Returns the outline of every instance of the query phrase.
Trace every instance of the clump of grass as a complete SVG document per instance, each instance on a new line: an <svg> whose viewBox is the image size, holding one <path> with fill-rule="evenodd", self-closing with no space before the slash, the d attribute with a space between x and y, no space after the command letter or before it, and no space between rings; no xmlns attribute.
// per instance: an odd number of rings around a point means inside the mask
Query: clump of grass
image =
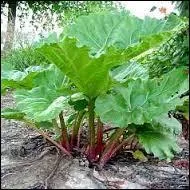
<svg viewBox="0 0 190 190"><path fill-rule="evenodd" d="M9 24L6 32L4 33L0 33L2 34L1 39L3 47L1 51L1 64L4 64L11 65L11 68L13 68L17 70L24 71L27 67L31 66L35 66L40 64L47 63L47 60L38 53L36 52L32 46L31 38L35 38L35 35L23 33L17 30L15 30L13 26ZM11 19L10 23L13 22Z"/></svg>
<svg viewBox="0 0 190 190"><path fill-rule="evenodd" d="M20 49L16 49L12 50L6 54L6 55L2 57L2 64L6 64L11 65L14 69L22 71L28 67L31 66L33 66L45 63L48 61L38 53L32 48L30 47L26 47L28 48Z"/></svg>

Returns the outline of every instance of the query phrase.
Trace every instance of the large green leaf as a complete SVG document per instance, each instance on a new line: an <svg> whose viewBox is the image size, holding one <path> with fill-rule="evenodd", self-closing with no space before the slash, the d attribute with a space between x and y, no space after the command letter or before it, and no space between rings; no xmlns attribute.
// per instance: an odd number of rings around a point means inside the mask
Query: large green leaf
<svg viewBox="0 0 190 190"><path fill-rule="evenodd" d="M69 96L73 94L75 92L75 88L74 90L70 88L70 84L66 81L65 83L65 75L58 69L54 67L53 68L53 69L40 74L34 79L34 83L38 86L35 87L31 90L21 89L16 91L14 95L16 99L17 104L17 108L21 111L26 114L27 118L34 120L35 122L46 121L50 121L58 116L61 111L65 109L65 106L68 107L68 102Z"/></svg>
<svg viewBox="0 0 190 190"><path fill-rule="evenodd" d="M53 64L46 66L33 66L29 67L22 72L17 70L2 69L2 73L1 80L2 84L1 89L3 91L7 89L31 89L34 87L41 86L45 86L51 88L56 88L57 91L64 92L67 90L70 91L69 89L70 83L67 77Z"/></svg>
<svg viewBox="0 0 190 190"><path fill-rule="evenodd" d="M166 31L163 33L153 32L154 35L147 35L152 34L153 28L150 32L146 33L147 30L144 30L145 23L154 21L150 19L142 25L143 21L137 18L124 13L104 13L106 14L91 15L86 17L82 17L80 22L78 22L69 29L65 39L59 43L46 44L36 50L41 53L51 62L58 66L84 94L90 97L95 97L109 89L110 80L109 71L113 66L120 65L128 61L143 52L158 45L170 36L171 32ZM96 37L101 41L99 49L88 39ZM98 51L94 57L88 55L91 49ZM91 20L95 22L97 17L98 22L102 20L104 22L92 24ZM159 23L165 23L166 21L157 21ZM68 39L67 36L75 38L76 39ZM80 35L81 32L86 34L81 36ZM77 48L76 41L80 47ZM105 32L101 32L102 28ZM92 34L94 30L96 34ZM143 32L141 36L139 32ZM85 23L85 29L83 32L84 26ZM101 55L103 51L105 54ZM117 23L119 27L116 27ZM104 51L106 48L106 54ZM87 34L89 30L89 35Z"/></svg>
<svg viewBox="0 0 190 190"><path fill-rule="evenodd" d="M67 77L55 66L57 65L49 65L52 67L44 72L39 73L33 80L33 84L34 83L36 87L39 86L44 86L57 92L58 92L63 95L68 95L73 93L77 91L76 87L74 90L71 86L71 83Z"/></svg>
<svg viewBox="0 0 190 190"><path fill-rule="evenodd" d="M164 133L163 131L159 130L160 126L157 124L158 125L150 126L152 125L147 125L143 126L136 131L136 133L138 137L140 142L143 146L145 149L147 153L153 153L155 157L157 157L160 159L167 159L169 162L173 157L175 152L179 152L180 150L180 149L177 144L176 141L175 137L169 133Z"/></svg>
<svg viewBox="0 0 190 190"><path fill-rule="evenodd" d="M87 46L91 48L91 53L101 55L99 54L104 53L107 47L113 46L124 49L129 47L138 45L141 42L142 38L144 42L151 42L152 46L156 45L155 42L153 35L156 34L156 38L159 37L159 33L166 31L170 31L176 26L180 23L180 19L175 15L170 16L168 20L160 20L153 18L147 17L143 20L130 14L129 12L105 12L101 13L97 13L79 17L73 25L68 28L67 35L72 38L78 38L78 46ZM146 39L145 36L152 36L153 38ZM165 39L168 37L165 35Z"/></svg>
<svg viewBox="0 0 190 190"><path fill-rule="evenodd" d="M168 114L163 114L159 116L158 116L153 119L153 121L161 125L165 130L174 134L180 134L182 131L182 127L180 122L176 119L172 117L168 117Z"/></svg>
<svg viewBox="0 0 190 190"><path fill-rule="evenodd" d="M69 77L80 90L86 95L90 97L95 97L102 93L106 92L109 88L110 84L110 79L109 72L111 68L117 65L120 65L126 61L130 60L131 58L151 45L150 43L143 43L138 46L132 47L125 50L119 50L112 47L108 49L106 53L97 58L91 57L89 55L89 49L86 47L82 47L80 48L76 47L76 39L70 39L66 38L63 42L52 44L46 44L37 50L44 55L48 60L56 65L62 72Z"/></svg>
<svg viewBox="0 0 190 190"><path fill-rule="evenodd" d="M13 119L25 122L27 123L28 122L32 123L32 122L26 119L28 118L24 117L26 116L26 114L22 112L17 109L10 108L6 108L2 110L1 113L1 117L7 119ZM44 122L39 122L33 123L37 128L45 129L49 129L53 127L53 126L52 122L42 121Z"/></svg>
<svg viewBox="0 0 190 190"><path fill-rule="evenodd" d="M181 105L183 102L175 92L180 88L181 83L187 79L182 68L180 69L175 69L163 77L161 81L156 80L158 79L150 80L143 80L139 79L130 81L127 85L125 84L120 84L114 88L112 93L99 96L95 103L95 109L96 113L100 116L101 120L105 122L109 122L120 127L124 127L131 123L138 124L142 124L151 122L153 118L158 116L164 113L166 113L170 110L175 109L176 105ZM173 81L174 78L177 78L178 80Z"/></svg>
<svg viewBox="0 0 190 190"><path fill-rule="evenodd" d="M167 74L166 74L162 76L163 80L162 81L162 85L160 85L159 92L161 94L165 94L167 97L168 93L170 94L171 91L174 91L180 95L183 92L187 91L189 88L189 79L188 81L189 76L185 73L186 69L186 67L181 67L178 69L174 69ZM180 83L180 87L179 85Z"/></svg>
<svg viewBox="0 0 190 190"><path fill-rule="evenodd" d="M21 89L23 90L17 90L14 95L15 98L17 103L17 109L18 109L24 113L25 113L28 118L33 120L37 122L44 121L50 121L58 116L60 112L64 109L67 104L68 98L53 90L44 86L40 86L40 87L33 88L32 90L27 90Z"/></svg>
<svg viewBox="0 0 190 190"><path fill-rule="evenodd" d="M43 54L46 58L57 66L62 72L69 77L80 90L86 95L90 97L95 97L100 94L108 90L110 81L109 71L113 66L118 65L122 63L125 58L121 56L121 52L114 49L115 48L110 48L107 53L98 58L89 57L89 49L85 47L80 48L76 47L76 40L67 38L62 42L54 44L45 45L38 49L39 52Z"/></svg>
<svg viewBox="0 0 190 190"><path fill-rule="evenodd" d="M148 79L149 75L148 74L148 70L140 64L139 64L135 62L129 62L127 63L122 65L111 71L111 75L114 80L121 82L125 82L130 79L135 79L139 78L144 79Z"/></svg>
<svg viewBox="0 0 190 190"><path fill-rule="evenodd" d="M189 73L187 77L187 78L182 84L179 90L178 91L178 92L180 96L188 91L186 90L189 90ZM183 99L189 100L189 96L183 96ZM187 75L186 72L185 75Z"/></svg>
<svg viewBox="0 0 190 190"><path fill-rule="evenodd" d="M44 72L48 70L51 70L53 66L51 65L47 66L31 66L26 69L25 70L24 72L17 70L10 70L10 69L6 67L2 67L1 78L1 82L2 84L1 89L3 90L8 88L15 89L23 88L26 89L30 89L34 86L35 86L34 82L35 76L36 78L39 74Z"/></svg>

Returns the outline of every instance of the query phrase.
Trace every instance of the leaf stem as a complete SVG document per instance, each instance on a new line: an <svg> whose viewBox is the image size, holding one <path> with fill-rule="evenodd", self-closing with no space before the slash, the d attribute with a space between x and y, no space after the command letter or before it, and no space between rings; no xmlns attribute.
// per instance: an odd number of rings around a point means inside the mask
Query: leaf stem
<svg viewBox="0 0 190 190"><path fill-rule="evenodd" d="M103 146L103 124L98 116L98 121L97 136L97 142L96 151L96 155L99 155L100 156L102 152L104 144Z"/></svg>
<svg viewBox="0 0 190 190"><path fill-rule="evenodd" d="M74 124L71 137L71 147L76 146L77 142L77 138L80 126L81 126L81 123L86 112L84 111L86 110L81 110L83 111L78 112L76 119L74 123Z"/></svg>
<svg viewBox="0 0 190 190"><path fill-rule="evenodd" d="M115 148L114 150L113 148L113 153L112 156L114 154L125 145L129 143L131 143L132 139L133 141L134 134L130 135L127 139L125 139L116 147Z"/></svg>
<svg viewBox="0 0 190 190"><path fill-rule="evenodd" d="M60 122L62 131L62 143L61 141L62 146L68 150L69 152L70 150L69 140L68 137L67 128L65 124L65 122L63 117L63 113L62 111L59 115Z"/></svg>
<svg viewBox="0 0 190 190"><path fill-rule="evenodd" d="M93 161L95 158L95 134L94 119L94 115L95 115L94 111L95 103L95 99L90 99L89 102L88 106L89 118L89 149L87 158L91 161Z"/></svg>
<svg viewBox="0 0 190 190"><path fill-rule="evenodd" d="M80 147L80 140L81 132L81 128L79 128L77 139L77 149L81 148Z"/></svg>
<svg viewBox="0 0 190 190"><path fill-rule="evenodd" d="M71 153L68 151L63 147L55 141L49 137L49 136L39 129L37 127L35 124L28 121L25 121L29 126L33 128L46 139L56 146L64 153L70 157L72 157Z"/></svg>
<svg viewBox="0 0 190 190"><path fill-rule="evenodd" d="M105 164L112 156L114 154L114 150L118 150L116 148L119 142L119 139L125 130L125 128L117 128L115 132L114 132L110 138L110 139L103 153L102 154L102 155L99 162L100 167L102 168Z"/></svg>

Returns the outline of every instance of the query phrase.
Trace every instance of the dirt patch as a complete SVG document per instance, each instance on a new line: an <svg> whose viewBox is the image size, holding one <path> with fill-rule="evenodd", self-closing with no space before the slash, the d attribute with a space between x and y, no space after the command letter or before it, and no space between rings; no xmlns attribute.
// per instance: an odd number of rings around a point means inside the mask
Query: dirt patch
<svg viewBox="0 0 190 190"><path fill-rule="evenodd" d="M189 147L187 142L182 138L178 139L183 151L176 155L172 162L168 163L164 161L160 161L148 155L148 162L142 163L133 159L131 153L126 151L120 154L111 160L110 161L101 172L96 170L95 168L88 168L87 160L79 156L73 159L69 159L65 156L61 154L57 148L46 140L32 129L25 127L24 123L1 119L1 188L4 189L118 189L158 189L162 188L167 189L189 189ZM14 104L11 94L2 97L1 107L13 106Z"/></svg>

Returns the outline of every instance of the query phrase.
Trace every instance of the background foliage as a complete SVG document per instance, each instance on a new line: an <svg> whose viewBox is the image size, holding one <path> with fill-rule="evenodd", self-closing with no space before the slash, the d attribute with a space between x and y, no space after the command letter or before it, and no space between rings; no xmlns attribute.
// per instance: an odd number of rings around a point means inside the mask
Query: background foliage
<svg viewBox="0 0 190 190"><path fill-rule="evenodd" d="M177 68L183 66L189 67L189 36L188 32L189 24L187 20L184 23L168 41L163 44L157 49L150 53L144 57L138 60L140 62L148 67L149 71L150 78L159 77L164 74L168 72L174 68Z"/></svg>

